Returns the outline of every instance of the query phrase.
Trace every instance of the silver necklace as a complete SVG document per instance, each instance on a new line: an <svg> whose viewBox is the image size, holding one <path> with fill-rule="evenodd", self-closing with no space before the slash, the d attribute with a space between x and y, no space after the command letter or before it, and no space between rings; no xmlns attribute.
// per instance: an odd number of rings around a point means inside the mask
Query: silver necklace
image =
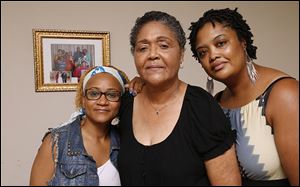
<svg viewBox="0 0 300 187"><path fill-rule="evenodd" d="M148 99L148 101L153 109L154 109L156 116L158 117L160 116L160 112L164 109L171 104L175 102L178 95L177 93L179 89L180 85L180 83L177 87L175 93L174 91L172 95L174 98L171 102L167 103L161 107L159 108L154 106L152 102Z"/></svg>
<svg viewBox="0 0 300 187"><path fill-rule="evenodd" d="M159 108L154 107L154 104L153 106L152 102L149 101L151 106L154 110L156 115L159 117L160 112L167 106L169 105L167 104L166 104L163 106Z"/></svg>

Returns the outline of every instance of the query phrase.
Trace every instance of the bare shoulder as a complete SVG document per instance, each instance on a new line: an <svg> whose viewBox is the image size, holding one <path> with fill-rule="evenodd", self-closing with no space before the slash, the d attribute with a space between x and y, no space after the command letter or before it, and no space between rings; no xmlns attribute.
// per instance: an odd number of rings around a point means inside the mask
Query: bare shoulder
<svg viewBox="0 0 300 187"><path fill-rule="evenodd" d="M36 156L36 160L39 161L43 160L44 161L48 161L52 162L53 161L52 156L52 138L50 132L43 140L43 141L39 148Z"/></svg>
<svg viewBox="0 0 300 187"><path fill-rule="evenodd" d="M275 81L277 82L274 84L273 85L272 92L271 90L272 95L276 95L276 96L284 94L284 92L288 92L292 90L295 90L295 85L297 89L298 80L294 79L288 74L279 70L267 67L262 66L258 66L259 70L259 74L261 78L258 84L262 91L264 91ZM285 78L278 81L277 80L283 77L291 77L289 78Z"/></svg>
<svg viewBox="0 0 300 187"><path fill-rule="evenodd" d="M285 106L289 104L295 104L296 101L299 100L299 83L296 79L292 78L284 78L280 80L279 80L273 84L272 90L270 93L269 100L271 103L275 103L275 107ZM280 74L282 75L279 75L275 78L273 78L273 81L281 77L284 77L289 75Z"/></svg>
<svg viewBox="0 0 300 187"><path fill-rule="evenodd" d="M54 173L55 164L53 160L52 153L52 141L51 134L48 134L43 140L43 141L38 151L33 163L31 171L30 180L30 185L39 185L39 186L43 185L47 185L49 180L50 180Z"/></svg>
<svg viewBox="0 0 300 187"><path fill-rule="evenodd" d="M51 148L52 143L52 139L51 134L50 132L49 134L47 134L44 138L40 148L48 149Z"/></svg>
<svg viewBox="0 0 300 187"><path fill-rule="evenodd" d="M263 66L258 66L260 73L261 74L270 81L272 81L278 77L289 76L291 76L286 73L277 69L272 68Z"/></svg>
<svg viewBox="0 0 300 187"><path fill-rule="evenodd" d="M297 96L297 93L299 96L299 83L296 79L290 78L285 78L278 81L274 84L271 92L272 96L278 98L282 99L286 98L287 99L293 96Z"/></svg>
<svg viewBox="0 0 300 187"><path fill-rule="evenodd" d="M284 118L289 116L290 120L294 115L298 115L299 109L299 82L295 79L289 78L285 78L278 81L273 85L272 90L270 93L267 105L267 114L271 114L266 116L270 117L268 119L269 122L270 120L271 124L274 124L276 120L273 119L278 118Z"/></svg>

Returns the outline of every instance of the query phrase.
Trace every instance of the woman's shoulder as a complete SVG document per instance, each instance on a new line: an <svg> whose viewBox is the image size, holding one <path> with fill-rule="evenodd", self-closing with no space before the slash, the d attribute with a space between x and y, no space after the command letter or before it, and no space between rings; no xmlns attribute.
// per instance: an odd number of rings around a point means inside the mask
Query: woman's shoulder
<svg viewBox="0 0 300 187"><path fill-rule="evenodd" d="M67 132L69 128L70 124L67 125L54 127L55 128L48 128L48 131L45 132L43 136L42 141L43 143L46 139L50 139L54 137L56 133L57 134L62 134L63 132Z"/></svg>
<svg viewBox="0 0 300 187"><path fill-rule="evenodd" d="M273 68L263 66L259 66L260 72L258 73L262 75L266 78L270 80L276 79L276 77L283 77L283 76L287 77L291 77L290 75L280 70Z"/></svg>
<svg viewBox="0 0 300 187"><path fill-rule="evenodd" d="M201 87L193 85L188 84L187 89L187 93L197 97L209 96L210 94L205 90Z"/></svg>
<svg viewBox="0 0 300 187"><path fill-rule="evenodd" d="M188 86L184 100L184 106L187 110L189 108L196 112L195 115L209 115L209 113L208 112L213 110L213 111L217 110L221 111L221 109L219 105L212 95L206 91L202 88L197 86L189 85Z"/></svg>
<svg viewBox="0 0 300 187"><path fill-rule="evenodd" d="M72 125L72 124L76 122L76 120L68 124L64 125L60 125L50 129L48 130L52 133L56 133L60 132L60 133L68 131Z"/></svg>
<svg viewBox="0 0 300 187"><path fill-rule="evenodd" d="M258 74L258 78L255 84L255 86L253 92L254 94L255 92L256 98L257 98L263 95L264 95L272 89L274 89L271 87L273 87L279 83L281 84L282 81L294 81L294 78L288 74L280 70L268 67L262 66L258 65L260 66L257 66Z"/></svg>
<svg viewBox="0 0 300 187"><path fill-rule="evenodd" d="M292 117L300 111L295 104L299 102L299 82L293 77L285 73L276 70L272 71L271 69L271 76L270 76L264 92L263 95L266 108L266 113L267 121L274 127L274 121L279 121L278 118L285 119L285 120L294 118ZM274 120L275 117L278 120ZM285 123L280 123L283 124Z"/></svg>
<svg viewBox="0 0 300 187"><path fill-rule="evenodd" d="M298 85L298 81L293 77L286 73L276 69L265 67L263 67L261 73L264 77L263 79L265 90L268 90L271 86L273 91L277 90L277 92L289 91L290 89L294 90L296 88L292 88Z"/></svg>
<svg viewBox="0 0 300 187"><path fill-rule="evenodd" d="M286 103L290 99L294 100L294 99L299 97L299 83L295 78L288 76L278 76L280 77L275 77L271 82L267 89L266 88L266 92L270 92L270 96L276 100L276 102L281 102Z"/></svg>
<svg viewBox="0 0 300 187"><path fill-rule="evenodd" d="M55 127L51 128L49 128L47 132L45 134L43 140L48 134L52 134L52 136L56 134L62 134L67 132L71 130L71 127L73 127L77 124L80 123L81 119L80 118L82 117L78 116L74 121L67 124L59 125Z"/></svg>
<svg viewBox="0 0 300 187"><path fill-rule="evenodd" d="M193 85L189 85L189 83L187 89L185 99L188 99L202 102L203 100L208 101L215 101L212 95L202 88L198 86Z"/></svg>

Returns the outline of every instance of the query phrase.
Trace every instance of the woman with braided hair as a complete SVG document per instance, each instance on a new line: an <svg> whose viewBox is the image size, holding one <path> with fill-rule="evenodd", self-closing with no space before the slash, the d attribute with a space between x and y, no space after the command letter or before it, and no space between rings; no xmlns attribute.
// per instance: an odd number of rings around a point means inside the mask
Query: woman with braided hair
<svg viewBox="0 0 300 187"><path fill-rule="evenodd" d="M299 185L299 83L287 74L278 70L266 67L253 63L253 59L256 59L256 51L257 47L253 45L252 34L248 25L241 14L236 10L227 9L208 10L198 21L192 23L190 28L191 32L189 37L191 48L193 55L202 66L209 77L208 82L209 91L213 92L212 79L225 83L226 87L223 91L217 93L215 97L231 122L232 129L236 130L237 135L236 144L237 155L243 180L243 185Z"/></svg>

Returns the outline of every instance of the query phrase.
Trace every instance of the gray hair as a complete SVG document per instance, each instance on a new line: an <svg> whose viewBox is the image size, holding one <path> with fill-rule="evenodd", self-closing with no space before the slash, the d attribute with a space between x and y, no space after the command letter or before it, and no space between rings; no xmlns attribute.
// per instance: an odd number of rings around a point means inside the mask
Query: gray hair
<svg viewBox="0 0 300 187"><path fill-rule="evenodd" d="M130 39L131 51L133 53L136 43L138 34L144 25L152 21L156 21L160 22L168 27L172 31L174 32L177 40L181 49L185 50L186 39L185 34L180 23L175 17L168 14L164 12L158 11L150 11L145 13L142 17L138 17L136 20L135 24L131 31L130 35Z"/></svg>

